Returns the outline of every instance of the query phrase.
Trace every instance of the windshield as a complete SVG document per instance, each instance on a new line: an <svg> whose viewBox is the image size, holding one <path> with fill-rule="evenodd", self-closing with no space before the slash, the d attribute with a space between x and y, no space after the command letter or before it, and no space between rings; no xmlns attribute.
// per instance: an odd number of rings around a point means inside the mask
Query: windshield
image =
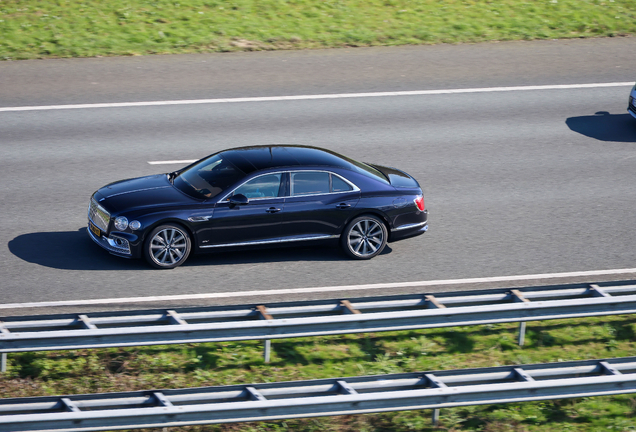
<svg viewBox="0 0 636 432"><path fill-rule="evenodd" d="M216 196L241 179L245 177L245 173L237 168L220 154L216 154L192 166L187 168L176 176L174 180L174 186L183 192L197 199L208 199Z"/></svg>

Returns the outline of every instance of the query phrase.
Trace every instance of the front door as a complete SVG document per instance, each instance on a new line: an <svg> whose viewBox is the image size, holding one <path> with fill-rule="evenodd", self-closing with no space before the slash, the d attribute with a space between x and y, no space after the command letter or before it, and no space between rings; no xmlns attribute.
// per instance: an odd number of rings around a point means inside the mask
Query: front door
<svg viewBox="0 0 636 432"><path fill-rule="evenodd" d="M216 204L212 218L201 234L202 241L201 248L207 248L266 242L280 237L280 225L284 207L283 187L281 185L282 173L262 175L250 180L235 190L232 195L242 194L248 198L248 203L243 205L233 205L226 199Z"/></svg>

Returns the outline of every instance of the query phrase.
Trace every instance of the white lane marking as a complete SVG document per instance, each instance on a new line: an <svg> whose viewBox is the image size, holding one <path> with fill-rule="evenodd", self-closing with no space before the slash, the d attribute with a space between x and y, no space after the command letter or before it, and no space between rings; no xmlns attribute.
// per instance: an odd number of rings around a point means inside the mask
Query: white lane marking
<svg viewBox="0 0 636 432"><path fill-rule="evenodd" d="M281 295L349 291L411 287L420 287L446 285L454 285L531 280L554 279L576 277L585 277L609 275L632 274L636 273L636 268L620 269L540 274L476 278L424 281L374 284L286 289L220 293L209 293L182 295L177 295L99 299L23 303L0 304L0 309L8 309L96 305L184 300L242 297L252 297L268 295Z"/></svg>
<svg viewBox="0 0 636 432"><path fill-rule="evenodd" d="M5 107L0 107L0 112L55 110L101 108L134 107L177 105L210 104L250 102L260 102L306 100L353 98L376 97L431 95L498 92L544 90L576 89L633 86L635 82L615 82L613 83L571 84L563 85L551 85L504 87L453 89L406 91L357 93L306 95L259 97L228 98L210 99L180 100L112 103L80 104L37 106Z"/></svg>
<svg viewBox="0 0 636 432"><path fill-rule="evenodd" d="M147 163L151 165L173 164L190 164L197 161L199 159L195 159L191 160L179 160L159 161L148 161Z"/></svg>

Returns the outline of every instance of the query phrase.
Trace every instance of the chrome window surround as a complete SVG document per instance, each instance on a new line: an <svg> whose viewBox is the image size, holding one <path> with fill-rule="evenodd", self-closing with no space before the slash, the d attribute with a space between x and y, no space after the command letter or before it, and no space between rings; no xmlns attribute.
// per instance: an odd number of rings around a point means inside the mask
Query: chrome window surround
<svg viewBox="0 0 636 432"><path fill-rule="evenodd" d="M91 222L100 229L105 232L107 231L110 220L111 215L100 205L96 201L93 196L91 198L88 210L88 217Z"/></svg>
<svg viewBox="0 0 636 432"><path fill-rule="evenodd" d="M235 191L247 183L258 178L266 175L283 174L287 172L288 171L277 171L275 172L271 172L262 174L245 181L228 193L221 199L218 202L229 200L229 197L233 195ZM267 198L252 198L248 200L252 201L259 200L264 200L264 199L268 200L280 198L286 198L284 197L269 197Z"/></svg>
<svg viewBox="0 0 636 432"><path fill-rule="evenodd" d="M232 191L232 193L224 199L229 198L229 196L233 195L234 192L244 186L248 183L261 177L263 177L267 175L274 175L281 174L281 176L279 180L279 191L280 189L280 183L283 179L283 178L282 174L286 173L282 171L278 172L266 173L252 178L243 183ZM286 198L277 196L275 197L260 197L248 198L250 201L255 200L273 199L282 198Z"/></svg>
<svg viewBox="0 0 636 432"><path fill-rule="evenodd" d="M308 194L296 195L290 195L284 198L291 198L311 196L328 195L356 192L360 190L355 184L340 175L335 173L331 171L323 170L300 170L296 171L290 171L290 183L291 181L291 174L301 172L325 172L338 177L346 183L350 185L354 189L347 191L343 191L323 193ZM290 186L290 194L291 192L291 184Z"/></svg>
<svg viewBox="0 0 636 432"><path fill-rule="evenodd" d="M322 171L296 171L294 172L290 172L289 177L290 182L289 185L289 197L303 196L323 194L331 193L332 186L332 182L331 178L330 173ZM317 174L321 175L318 178L320 186L324 186L324 184L320 185L326 177L327 183L327 188L330 191L323 191L303 193L295 194L295 189L300 186L301 188L302 180L297 182L301 184L297 184L295 179L297 175L304 175L306 174L313 175ZM314 179L310 179L309 182L310 186L313 188L317 187L316 182L312 185L311 182L316 180L315 176ZM322 174L328 174L325 176Z"/></svg>
<svg viewBox="0 0 636 432"><path fill-rule="evenodd" d="M344 191L324 193L311 194L280 197L258 198L250 198L249 201L266 200L281 198L292 198L309 196L330 195L335 194L350 193L360 191L360 189L353 183L347 179L338 174L331 171L325 170L296 170L292 171L281 171L266 173L260 175L252 178L246 181L232 190L232 191L227 194L220 200L217 202L227 201L234 192L248 182L265 175L284 173L311 172L325 172L338 177L345 182L350 185L353 189L349 191Z"/></svg>

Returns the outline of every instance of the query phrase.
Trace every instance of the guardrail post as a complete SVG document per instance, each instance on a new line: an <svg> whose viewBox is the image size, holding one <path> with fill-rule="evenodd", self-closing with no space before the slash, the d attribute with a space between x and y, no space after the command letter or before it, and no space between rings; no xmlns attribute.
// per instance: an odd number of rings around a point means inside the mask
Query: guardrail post
<svg viewBox="0 0 636 432"><path fill-rule="evenodd" d="M525 340L526 322L520 322L519 326L518 345L523 347Z"/></svg>
<svg viewBox="0 0 636 432"><path fill-rule="evenodd" d="M514 302L530 303L530 300L524 297L522 292L516 289L510 290ZM526 322L520 322L519 328L518 345L523 347L525 340Z"/></svg>
<svg viewBox="0 0 636 432"><path fill-rule="evenodd" d="M440 413L440 409L438 408L434 409L433 408L432 419L432 425L434 426L438 426Z"/></svg>
<svg viewBox="0 0 636 432"><path fill-rule="evenodd" d="M7 353L3 353L1 354L0 367L0 373L4 373L6 372L7 364ZM0 333L4 335L7 335L11 333L9 331L6 327L2 321L0 321Z"/></svg>
<svg viewBox="0 0 636 432"><path fill-rule="evenodd" d="M440 379L433 374L425 374L425 378L430 388L439 388L441 389L449 387ZM439 422L440 410L439 408L434 408L432 415L432 422L433 426L437 426Z"/></svg>
<svg viewBox="0 0 636 432"><path fill-rule="evenodd" d="M259 305L255 308L259 313L261 319L268 320L272 320L274 319L272 315L268 313L267 308L263 305ZM266 339L264 345L264 363L270 363L271 345L271 340Z"/></svg>

